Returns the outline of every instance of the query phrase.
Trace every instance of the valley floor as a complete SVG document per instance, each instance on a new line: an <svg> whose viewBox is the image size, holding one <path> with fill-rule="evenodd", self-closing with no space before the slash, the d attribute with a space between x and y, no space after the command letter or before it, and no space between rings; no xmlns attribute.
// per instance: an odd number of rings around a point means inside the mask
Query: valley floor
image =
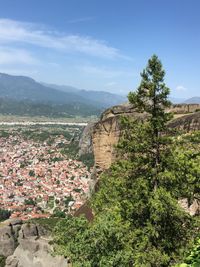
<svg viewBox="0 0 200 267"><path fill-rule="evenodd" d="M89 192L90 180L90 172L86 166L75 158L73 149L77 149L75 143L77 143L84 124L78 125L72 125L60 124L59 127L54 124L46 126L46 122L39 126L27 122L22 125L14 127L3 127L0 132L0 208L11 211L11 218L19 218L24 219L49 217L52 214L59 214L60 211L62 214L72 213L78 209L84 202Z"/></svg>

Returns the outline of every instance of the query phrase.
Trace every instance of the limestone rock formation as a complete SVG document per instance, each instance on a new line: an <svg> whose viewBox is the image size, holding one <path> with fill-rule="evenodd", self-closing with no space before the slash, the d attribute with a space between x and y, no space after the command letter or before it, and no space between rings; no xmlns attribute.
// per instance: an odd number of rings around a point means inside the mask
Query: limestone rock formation
<svg viewBox="0 0 200 267"><path fill-rule="evenodd" d="M48 232L44 228L37 224L31 223L24 223L23 224L21 220L11 219L0 224L0 255L7 257L6 262L6 267L53 267L57 266L62 267L68 267L67 261L64 257L58 256L53 257L52 255L53 249L49 242L51 239Z"/></svg>
<svg viewBox="0 0 200 267"><path fill-rule="evenodd" d="M2 255L6 257L13 254L13 253L17 246L17 243L18 233L21 227L22 221L20 220L8 220L3 223L1 223L0 230L0 255Z"/></svg>
<svg viewBox="0 0 200 267"><path fill-rule="evenodd" d="M200 111L198 112L194 112L196 113L184 115L171 121L169 124L170 127L175 128L180 130L184 130L188 132L198 130L200 130Z"/></svg>
<svg viewBox="0 0 200 267"><path fill-rule="evenodd" d="M199 215L200 213L200 203L198 199L194 199L193 203L189 204L189 202L187 198L182 198L184 199L180 199L178 202L181 207L188 213L192 216L197 215Z"/></svg>
<svg viewBox="0 0 200 267"><path fill-rule="evenodd" d="M170 111L174 112L176 114L180 114L193 113L199 111L200 111L200 104L174 104L170 109Z"/></svg>
<svg viewBox="0 0 200 267"><path fill-rule="evenodd" d="M92 153L93 152L92 139L92 133L94 125L94 123L88 123L88 125L84 128L81 138L79 142L79 156L86 154Z"/></svg>
<svg viewBox="0 0 200 267"><path fill-rule="evenodd" d="M133 107L127 103L123 105L115 106L111 108L106 110L102 115L99 121L94 125L92 135L92 139L95 162L96 168L102 170L109 168L111 164L114 160L116 156L115 150L115 146L119 139L121 131L120 128L120 118L125 115L128 116L132 116L137 117L141 115L134 111Z"/></svg>
<svg viewBox="0 0 200 267"><path fill-rule="evenodd" d="M54 257L51 255L52 251L52 247L48 244L48 239L41 238L37 239L37 237L29 237L29 238L21 240L13 255L9 256L6 261L6 267L53 267L57 266L62 267L68 267L67 260L63 258L65 257L58 256Z"/></svg>

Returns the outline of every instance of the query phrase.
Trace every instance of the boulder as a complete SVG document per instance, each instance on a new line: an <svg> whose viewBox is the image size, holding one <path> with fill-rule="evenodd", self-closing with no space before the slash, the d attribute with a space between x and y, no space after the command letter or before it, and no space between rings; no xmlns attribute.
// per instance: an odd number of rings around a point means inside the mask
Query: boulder
<svg viewBox="0 0 200 267"><path fill-rule="evenodd" d="M47 243L50 241L42 238L40 238L29 237L25 239L21 239L20 242L13 255L7 258L5 267L53 267L57 266L62 267L67 267L68 265L68 260L61 256L57 256L53 257L52 254L53 251L51 246Z"/></svg>
<svg viewBox="0 0 200 267"><path fill-rule="evenodd" d="M19 238L25 239L23 238L35 237L33 236L37 237L38 235L38 230L36 225L31 223L24 223L21 228L21 229L19 233Z"/></svg>
<svg viewBox="0 0 200 267"><path fill-rule="evenodd" d="M5 221L0 224L0 255L2 255L6 257L13 254L14 251L17 246L17 242L18 234L19 230L21 229L22 221L17 219L10 219Z"/></svg>
<svg viewBox="0 0 200 267"><path fill-rule="evenodd" d="M12 232L12 228L9 226L5 225L0 227L0 255L2 255L6 257L13 254L14 251L16 247L16 241L14 237Z"/></svg>
<svg viewBox="0 0 200 267"><path fill-rule="evenodd" d="M183 198L178 201L178 202L181 207L188 213L192 216L197 215L199 215L200 213L200 204L198 200L197 199L193 199L195 200L190 204L187 198Z"/></svg>

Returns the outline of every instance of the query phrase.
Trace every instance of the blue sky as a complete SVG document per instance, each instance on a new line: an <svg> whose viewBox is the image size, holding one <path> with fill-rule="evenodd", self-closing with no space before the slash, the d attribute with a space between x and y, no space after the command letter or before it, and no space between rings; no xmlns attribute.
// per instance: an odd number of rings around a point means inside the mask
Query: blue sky
<svg viewBox="0 0 200 267"><path fill-rule="evenodd" d="M93 90L103 90L123 94L136 89L140 80L140 73L145 66L149 57L154 53L158 55L161 60L166 71L166 83L171 88L171 92L174 97L188 97L200 95L200 15L200 0L194 0L60 0L0 0L0 72L30 76L37 80L50 83L63 84Z"/></svg>

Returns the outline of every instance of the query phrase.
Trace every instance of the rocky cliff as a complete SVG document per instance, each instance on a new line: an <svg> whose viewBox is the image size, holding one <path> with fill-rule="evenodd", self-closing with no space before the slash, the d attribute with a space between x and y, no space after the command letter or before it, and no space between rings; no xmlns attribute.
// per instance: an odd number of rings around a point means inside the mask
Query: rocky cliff
<svg viewBox="0 0 200 267"><path fill-rule="evenodd" d="M109 168L114 159L116 155L115 150L115 146L119 139L121 131L120 126L120 120L121 116L130 116L137 117L141 115L134 111L133 107L128 104L125 105L115 106L105 111L102 115L99 121L93 126L92 137L93 150L95 158L95 162L96 168L101 170Z"/></svg>
<svg viewBox="0 0 200 267"><path fill-rule="evenodd" d="M180 117L174 119L169 123L169 127L174 128L181 130L184 130L188 132L198 130L200 130L200 111L190 114L184 115Z"/></svg>
<svg viewBox="0 0 200 267"><path fill-rule="evenodd" d="M79 156L86 154L92 153L93 152L92 137L92 133L94 125L94 123L89 123L84 129L81 137L79 143Z"/></svg>
<svg viewBox="0 0 200 267"><path fill-rule="evenodd" d="M95 160L96 168L102 170L108 169L113 161L114 161L116 153L115 152L115 146L119 139L121 131L120 128L120 118L125 115L130 116L136 118L142 115L138 114L131 105L128 104L116 106L106 110L102 115L99 121L95 124L94 124L90 130L92 133L92 141L93 149ZM169 111L175 113L175 118L169 123L169 127L181 129L188 131L195 130L200 130L200 110L200 104L194 104L188 105L184 104L182 105L175 105L170 108ZM195 113L189 113L193 111Z"/></svg>
<svg viewBox="0 0 200 267"><path fill-rule="evenodd" d="M44 228L37 224L29 223L24 223L20 220L15 219L13 220L8 220L0 224L0 255L7 257L6 262L6 267L53 267L57 266L62 267L68 267L67 260L63 257L58 256L54 257L52 255L53 249L49 242L51 239L48 232Z"/></svg>
<svg viewBox="0 0 200 267"><path fill-rule="evenodd" d="M193 113L199 111L200 111L200 104L174 104L170 109L173 113L178 114Z"/></svg>

